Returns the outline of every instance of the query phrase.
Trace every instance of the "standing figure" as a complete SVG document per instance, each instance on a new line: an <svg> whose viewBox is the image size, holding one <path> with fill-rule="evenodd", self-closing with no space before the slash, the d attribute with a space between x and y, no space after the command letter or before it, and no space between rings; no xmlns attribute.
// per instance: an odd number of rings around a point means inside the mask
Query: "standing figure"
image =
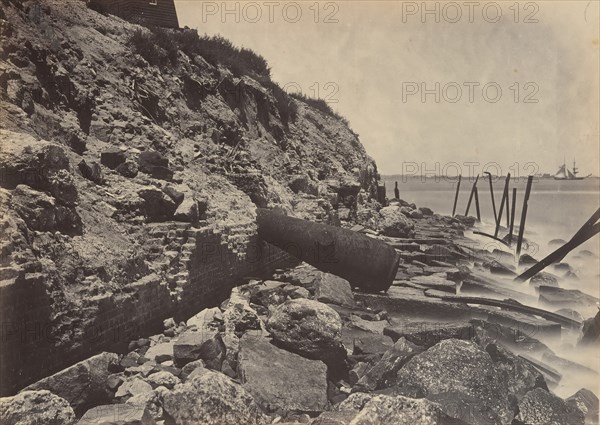
<svg viewBox="0 0 600 425"><path fill-rule="evenodd" d="M394 191L395 199L399 200L400 199L399 196L399 192L398 183L396 180L395 185Z"/></svg>

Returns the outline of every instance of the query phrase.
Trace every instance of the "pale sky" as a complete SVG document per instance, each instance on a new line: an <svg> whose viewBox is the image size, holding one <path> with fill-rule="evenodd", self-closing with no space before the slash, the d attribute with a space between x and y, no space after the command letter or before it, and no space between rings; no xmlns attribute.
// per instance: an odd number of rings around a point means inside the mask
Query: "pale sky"
<svg viewBox="0 0 600 425"><path fill-rule="evenodd" d="M196 28L202 34L221 34L237 45L250 48L265 57L271 66L273 79L283 86L287 84L301 88L304 93L338 102L329 104L347 119L383 174L403 173L403 163L426 163L427 169L445 170L445 164L466 162L475 161L480 164L499 163L502 173L514 172L516 162L522 176L534 169L530 162L537 164L537 172L554 173L565 157L569 165L575 156L581 174L600 174L599 95L599 1L580 1L496 2L412 2L390 1L291 2L271 1L242 2L228 1L175 0L181 26ZM429 91L423 102L422 89ZM434 12L426 15L426 7Z"/></svg>

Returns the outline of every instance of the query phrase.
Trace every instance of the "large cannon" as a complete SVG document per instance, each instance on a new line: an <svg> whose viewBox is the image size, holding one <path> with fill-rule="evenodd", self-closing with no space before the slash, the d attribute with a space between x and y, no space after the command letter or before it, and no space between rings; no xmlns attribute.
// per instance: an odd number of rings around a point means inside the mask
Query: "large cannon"
<svg viewBox="0 0 600 425"><path fill-rule="evenodd" d="M346 279L354 286L369 292L385 291L389 288L396 274L400 258L394 248L383 242L353 231L332 226L291 217L266 209L257 209L258 234L260 238L282 249L292 255L325 272L331 273Z"/></svg>

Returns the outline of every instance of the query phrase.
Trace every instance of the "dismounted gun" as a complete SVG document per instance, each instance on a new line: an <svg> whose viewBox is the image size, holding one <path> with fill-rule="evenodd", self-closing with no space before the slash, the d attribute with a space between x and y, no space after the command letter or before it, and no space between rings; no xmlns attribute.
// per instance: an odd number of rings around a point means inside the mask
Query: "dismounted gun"
<svg viewBox="0 0 600 425"><path fill-rule="evenodd" d="M257 209L258 234L261 239L276 246L303 261L325 272L332 273L349 281L351 285L367 292L386 291L391 285L396 274L400 260L400 256L393 247L383 242L350 230L291 217L266 209Z"/></svg>

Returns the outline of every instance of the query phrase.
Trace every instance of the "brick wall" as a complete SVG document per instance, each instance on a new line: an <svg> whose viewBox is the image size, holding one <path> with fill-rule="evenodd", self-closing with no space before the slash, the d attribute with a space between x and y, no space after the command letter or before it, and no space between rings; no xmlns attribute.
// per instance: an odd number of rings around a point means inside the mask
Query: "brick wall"
<svg viewBox="0 0 600 425"><path fill-rule="evenodd" d="M61 312L61 306L54 306L44 276L38 273L25 273L11 280L0 281L0 318L1 324L0 389L3 396L12 394L27 385L101 351L124 352L130 340L162 331L162 320L174 316L177 321L185 320L204 308L217 305L227 297L232 287L244 282L243 277L265 277L275 269L297 264L297 260L275 247L258 240L254 223L228 226L195 228L176 223L161 223L150 227L147 243L153 246L148 252L149 260L158 262L156 272L126 286L119 294L99 295L82 300L80 319L67 326L55 316Z"/></svg>

